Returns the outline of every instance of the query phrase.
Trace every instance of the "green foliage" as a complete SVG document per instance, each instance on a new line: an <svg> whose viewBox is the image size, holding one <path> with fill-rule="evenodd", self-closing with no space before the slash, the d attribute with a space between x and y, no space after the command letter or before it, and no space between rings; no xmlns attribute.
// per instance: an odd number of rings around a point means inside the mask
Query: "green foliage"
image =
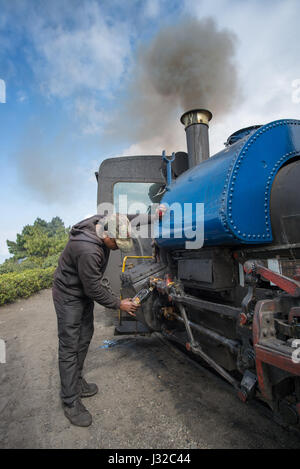
<svg viewBox="0 0 300 469"><path fill-rule="evenodd" d="M20 259L26 257L26 251L24 245L25 241L25 237L17 233L17 237L16 242L11 241L7 240L7 244L9 252L13 255L15 259ZM23 230L24 231L25 227Z"/></svg>
<svg viewBox="0 0 300 469"><path fill-rule="evenodd" d="M4 263L0 265L0 274L3 274L13 272L21 272L28 269L32 269L41 267L41 263L39 259L31 258L26 259L24 260L20 263L13 258L9 258L11 259L7 259ZM49 264L48 266L52 265L53 264Z"/></svg>
<svg viewBox="0 0 300 469"><path fill-rule="evenodd" d="M26 257L32 257L45 258L50 255L60 253L63 249L68 239L68 234L69 230L65 228L63 221L58 217L54 217L50 222L37 218L33 225L25 225L21 234L17 234L16 242L7 240L7 244L9 251L13 256L15 260L22 259Z"/></svg>
<svg viewBox="0 0 300 469"><path fill-rule="evenodd" d="M49 256L42 262L41 267L41 268L45 268L43 269L50 267L57 267L59 258L60 257L60 253L56 253L58 254L53 254Z"/></svg>
<svg viewBox="0 0 300 469"><path fill-rule="evenodd" d="M43 288L47 288L51 286L53 277L53 272L57 266L59 257L65 246L68 240L69 231L59 217L55 217L49 222L37 217L33 225L25 225L21 233L16 235L16 241L7 241L9 251L13 256L0 265L0 305L9 302L14 301L16 298L27 297Z"/></svg>
<svg viewBox="0 0 300 469"><path fill-rule="evenodd" d="M5 261L4 263L0 265L0 274L3 274L11 272L17 271L19 266L18 262L15 259L11 258L6 260Z"/></svg>
<svg viewBox="0 0 300 469"><path fill-rule="evenodd" d="M46 269L29 269L22 272L14 272L0 275L0 305L12 302L19 298L27 298L32 294L42 289L51 287L53 280L53 275L56 267L49 267Z"/></svg>

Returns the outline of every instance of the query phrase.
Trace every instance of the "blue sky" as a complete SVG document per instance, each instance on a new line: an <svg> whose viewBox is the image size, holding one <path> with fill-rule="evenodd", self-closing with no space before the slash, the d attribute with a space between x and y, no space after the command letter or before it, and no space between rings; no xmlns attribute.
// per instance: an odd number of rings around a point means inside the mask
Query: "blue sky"
<svg viewBox="0 0 300 469"><path fill-rule="evenodd" d="M149 43L160 29L179 22L186 16L197 18L213 17L219 27L231 29L237 36L236 60L241 90L240 102L226 116L212 121L210 131L212 153L220 150L228 135L239 128L256 123L263 123L280 118L299 118L300 104L292 101L292 81L300 78L298 26L300 4L299 0L180 0L98 0L0 0L0 78L6 82L6 103L0 103L0 143L1 205L0 262L8 256L6 239L12 240L25 224L33 222L37 216L48 220L57 215L70 225L96 212L96 182L94 174L103 158L127 154L160 153L167 145L165 132L140 139L136 137L109 138L109 116L117 113L121 101L125 98L140 45ZM177 119L169 130L173 137L171 150L184 149L184 132Z"/></svg>

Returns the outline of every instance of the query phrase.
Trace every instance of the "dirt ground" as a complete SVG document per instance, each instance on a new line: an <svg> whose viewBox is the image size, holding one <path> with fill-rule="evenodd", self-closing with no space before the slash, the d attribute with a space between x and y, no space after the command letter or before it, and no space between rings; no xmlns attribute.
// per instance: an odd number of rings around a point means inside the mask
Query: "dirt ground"
<svg viewBox="0 0 300 469"><path fill-rule="evenodd" d="M0 308L0 338L5 339L7 350L6 364L0 364L0 448L152 448L300 448L300 438L286 431L273 422L255 405L241 403L230 386L209 371L193 364L160 340L159 335L118 337L115 344L113 315L97 305L95 309L95 331L86 362L86 379L98 384L100 391L97 395L83 401L93 416L93 425L88 428L73 427L64 416L59 399L59 380L57 364L57 348L56 319L50 290L45 290L30 298Z"/></svg>

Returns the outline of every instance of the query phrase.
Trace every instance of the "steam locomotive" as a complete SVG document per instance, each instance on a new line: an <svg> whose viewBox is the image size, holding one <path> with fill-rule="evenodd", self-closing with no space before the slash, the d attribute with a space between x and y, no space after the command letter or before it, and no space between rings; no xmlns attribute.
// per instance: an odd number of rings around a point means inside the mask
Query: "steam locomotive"
<svg viewBox="0 0 300 469"><path fill-rule="evenodd" d="M257 397L267 403L281 424L300 427L300 146L300 121L287 119L239 130L228 138L224 149L210 158L208 131L211 112L201 109L185 112L181 119L185 127L187 142L187 152L178 152L171 157L154 155L108 159L103 162L98 173L98 203L113 201L117 186L121 184L129 193L134 185L149 189L150 201L159 205L156 215L154 240L136 237L133 252L124 259L120 285L122 297L133 297L143 288L149 289L149 294L137 312L137 318L152 331L158 331L181 344L198 356L232 385L243 402ZM190 242L190 232L197 234L197 204L203 204L204 214L202 221L203 234L201 246L197 247ZM183 215L187 206L191 208L190 226L184 228ZM151 216L145 213L143 225L152 224ZM171 212L175 203L181 210ZM137 215L129 213L133 224Z"/></svg>

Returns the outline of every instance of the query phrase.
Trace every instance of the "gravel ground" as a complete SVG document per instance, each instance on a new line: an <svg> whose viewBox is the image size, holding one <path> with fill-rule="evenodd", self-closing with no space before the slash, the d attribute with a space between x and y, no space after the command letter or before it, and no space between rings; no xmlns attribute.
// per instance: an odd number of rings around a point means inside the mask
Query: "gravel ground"
<svg viewBox="0 0 300 469"><path fill-rule="evenodd" d="M157 335L147 336L114 337L113 315L97 305L95 309L95 331L86 362L86 378L99 386L99 394L83 401L93 415L93 425L88 428L73 427L64 416L59 399L59 381L57 363L57 348L56 319L50 290L45 290L30 298L0 308L0 337L6 341L7 351L7 364L0 364L0 448L152 448L300 448L300 438L284 430L266 416L259 406L241 403L230 386L209 371L193 364L160 340Z"/></svg>

